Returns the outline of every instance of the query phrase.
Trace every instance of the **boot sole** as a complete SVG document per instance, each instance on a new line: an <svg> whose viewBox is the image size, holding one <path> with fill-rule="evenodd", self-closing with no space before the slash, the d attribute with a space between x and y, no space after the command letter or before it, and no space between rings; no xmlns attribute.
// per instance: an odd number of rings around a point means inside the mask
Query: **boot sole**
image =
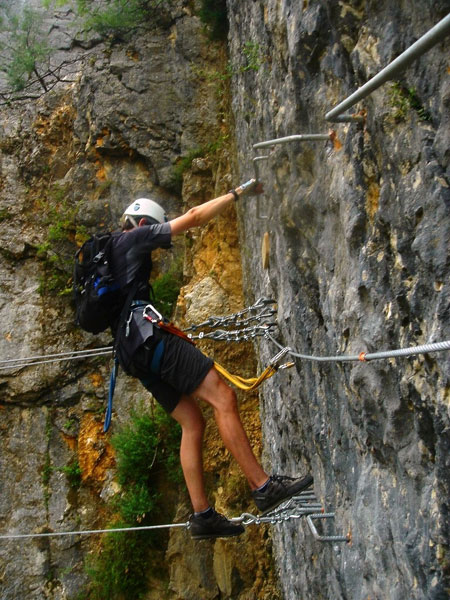
<svg viewBox="0 0 450 600"><path fill-rule="evenodd" d="M274 502L271 506L267 508L262 511L260 516L265 516L276 508L281 504L286 501L310 487L314 481L312 476L306 476L304 479L304 484L294 492Z"/></svg>
<svg viewBox="0 0 450 600"><path fill-rule="evenodd" d="M191 539L195 540L210 539L226 538L231 537L236 537L243 534L245 530L243 531L236 532L225 534L205 534L191 535Z"/></svg>

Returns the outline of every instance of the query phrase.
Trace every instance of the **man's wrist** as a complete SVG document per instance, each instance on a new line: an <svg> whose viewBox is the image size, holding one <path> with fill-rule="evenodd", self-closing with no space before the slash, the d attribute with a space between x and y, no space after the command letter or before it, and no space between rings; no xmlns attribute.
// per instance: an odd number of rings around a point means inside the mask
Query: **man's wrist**
<svg viewBox="0 0 450 600"><path fill-rule="evenodd" d="M228 193L233 195L235 201L237 201L239 199L239 195L236 189L231 189Z"/></svg>

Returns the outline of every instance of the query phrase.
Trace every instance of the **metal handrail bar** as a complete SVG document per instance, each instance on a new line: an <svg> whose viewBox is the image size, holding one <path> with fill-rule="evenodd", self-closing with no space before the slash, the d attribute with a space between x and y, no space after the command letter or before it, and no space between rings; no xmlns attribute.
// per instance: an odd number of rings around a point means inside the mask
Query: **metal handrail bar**
<svg viewBox="0 0 450 600"><path fill-rule="evenodd" d="M395 76L423 54L447 36L450 32L450 14L444 18L376 75L325 115L326 121L333 121L346 110L358 102L366 97L383 84Z"/></svg>
<svg viewBox="0 0 450 600"><path fill-rule="evenodd" d="M274 145L287 143L297 141L313 141L330 140L330 133L325 134L301 134L288 136L265 141L257 143L253 145L253 149L257 149L262 148L269 147Z"/></svg>

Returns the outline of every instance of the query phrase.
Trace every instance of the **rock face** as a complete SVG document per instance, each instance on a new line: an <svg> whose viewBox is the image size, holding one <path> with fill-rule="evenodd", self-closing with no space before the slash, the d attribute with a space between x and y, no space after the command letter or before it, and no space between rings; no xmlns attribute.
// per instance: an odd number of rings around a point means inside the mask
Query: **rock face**
<svg viewBox="0 0 450 600"><path fill-rule="evenodd" d="M447 57L442 42L398 76L397 84L387 83L352 110L364 110L362 123L333 125L338 139L333 142L296 142L259 151L270 159L258 163L266 194L258 202L249 199L239 204L247 298L267 295L278 299L279 342L305 355L328 356L401 348L450 339L449 289L450 199L448 180L449 158L449 87ZM285 598L380 598L444 599L449 589L448 506L449 490L449 352L361 363L296 361L295 367L265 384L261 399L267 459L274 471L294 474L309 468L315 476L315 489L327 510L336 510L335 531L352 534L352 544L335 546L314 541L305 523L275 527L275 545ZM323 116L445 16L448 2L425 2L394 6L390 3L270 2L230 3L230 62L235 65L232 91L241 177L253 171L254 143L295 134L327 133L331 126ZM262 267L260 251L264 233L268 233L271 247L268 269ZM262 362L278 350L266 340L258 346Z"/></svg>

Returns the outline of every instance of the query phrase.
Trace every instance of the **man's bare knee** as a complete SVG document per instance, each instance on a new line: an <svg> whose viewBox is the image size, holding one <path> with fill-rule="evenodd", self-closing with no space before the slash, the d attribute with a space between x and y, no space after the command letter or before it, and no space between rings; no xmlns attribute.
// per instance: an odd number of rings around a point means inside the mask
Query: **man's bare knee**
<svg viewBox="0 0 450 600"><path fill-rule="evenodd" d="M198 418L190 422L184 427L182 428L183 432L192 435L196 437L203 437L206 425L205 420L201 414Z"/></svg>
<svg viewBox="0 0 450 600"><path fill-rule="evenodd" d="M221 414L232 413L238 413L237 395L234 390L225 384L223 384L218 392L217 396L214 401L213 406L216 411Z"/></svg>
<svg viewBox="0 0 450 600"><path fill-rule="evenodd" d="M234 390L227 385L219 375L216 370L212 368L202 383L193 394L195 396L211 405L216 410L221 411L237 411L237 398Z"/></svg>
<svg viewBox="0 0 450 600"><path fill-rule="evenodd" d="M171 415L181 426L183 434L189 434L202 437L206 426L205 420L200 409L194 400L190 397L184 396L178 405L171 414Z"/></svg>

